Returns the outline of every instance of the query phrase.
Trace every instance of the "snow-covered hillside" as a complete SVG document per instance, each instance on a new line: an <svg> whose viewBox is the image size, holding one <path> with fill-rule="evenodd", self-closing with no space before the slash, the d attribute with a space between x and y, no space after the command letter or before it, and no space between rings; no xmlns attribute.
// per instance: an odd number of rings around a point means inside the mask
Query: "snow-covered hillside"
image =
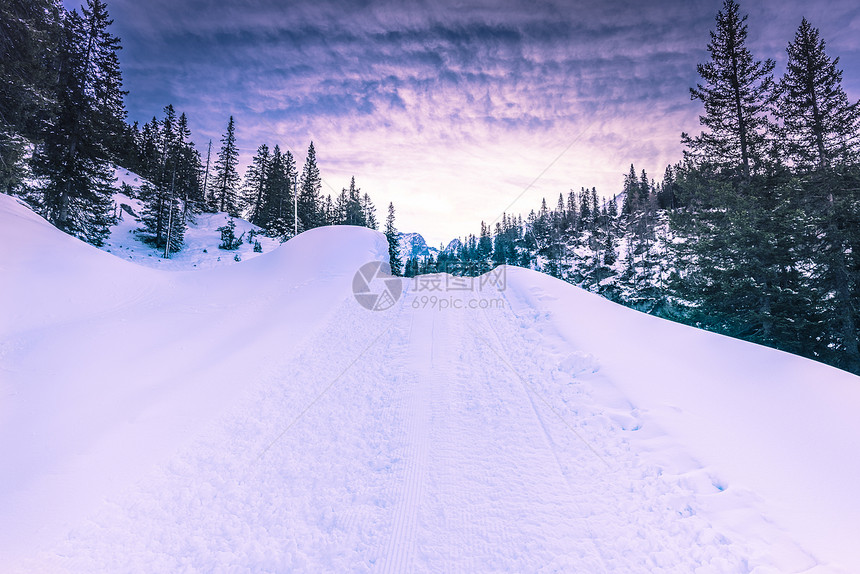
<svg viewBox="0 0 860 574"><path fill-rule="evenodd" d="M860 498L854 493L860 473L860 378L813 362L637 313L537 272L515 268L473 281L441 275L403 283L405 293L387 311L368 311L353 298L357 270L369 261L387 259L387 244L382 234L355 227L316 228L247 263L189 273L164 273L112 257L55 230L10 196L0 195L0 442L0 561L4 572L444 572L854 572L860 570Z"/></svg>
<svg viewBox="0 0 860 574"><path fill-rule="evenodd" d="M218 228L226 225L230 217L225 213L205 213L194 215L189 222L183 249L168 259L162 257L163 250L158 250L143 242L137 232L142 226L139 220L143 212L143 204L139 201L121 192L124 184L136 191L144 181L132 172L118 167L115 174L117 191L114 195L118 218L117 224L113 225L102 249L117 256L142 265L168 270L186 270L225 266L253 258L274 249L280 245L279 240L265 236L260 228L240 218L234 218L235 236L245 239L237 250L224 250L217 248L222 239ZM253 235L254 240L259 241L262 252L255 252L253 241L247 241Z"/></svg>

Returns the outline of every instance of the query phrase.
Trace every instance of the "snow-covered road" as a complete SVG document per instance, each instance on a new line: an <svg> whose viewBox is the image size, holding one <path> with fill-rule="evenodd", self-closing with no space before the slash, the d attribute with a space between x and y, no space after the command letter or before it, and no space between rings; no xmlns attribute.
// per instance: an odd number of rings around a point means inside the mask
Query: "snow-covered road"
<svg viewBox="0 0 860 574"><path fill-rule="evenodd" d="M349 291L355 269L388 249L380 235L357 229L315 230L256 260L226 269L170 275L133 267L64 237L12 205L5 208L16 217L4 242L29 237L0 264L21 281L3 283L6 322L0 325L4 406L0 412L0 454L7 463L0 471L0 570L32 572L758 572L845 572L836 563L851 565L857 501L850 495L857 464L849 455L858 435L856 378L794 357L646 317L527 270L509 269L504 289L487 282L480 289L427 292L425 283L404 280L404 294L390 310L368 312ZM792 405L825 424L804 426L778 418ZM51 271L50 258L78 260L88 271ZM59 285L71 293L72 306L52 296ZM654 350L671 348L671 362ZM111 276L107 287L92 279Z"/></svg>
<svg viewBox="0 0 860 574"><path fill-rule="evenodd" d="M765 560L740 540L731 540L696 512L703 494L660 476L660 469L641 461L626 439L638 429L636 409L606 408L592 398L592 388L601 381L595 359L573 352L561 361L551 348L552 339L535 318L516 315L502 292L481 295L506 302L503 309L469 310L467 304L474 294L451 293L445 296L462 300L462 309L421 307L419 295L407 292L394 309L371 313L347 298L294 361L259 387L220 425L71 532L65 542L31 565L77 571L322 572L696 572L745 572Z"/></svg>

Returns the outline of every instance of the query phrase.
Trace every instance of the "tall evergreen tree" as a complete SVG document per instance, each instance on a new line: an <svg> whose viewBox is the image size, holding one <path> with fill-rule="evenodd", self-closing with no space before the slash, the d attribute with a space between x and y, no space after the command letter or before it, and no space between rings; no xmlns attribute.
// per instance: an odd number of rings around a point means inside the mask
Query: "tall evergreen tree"
<svg viewBox="0 0 860 574"><path fill-rule="evenodd" d="M323 202L322 218L321 219L324 225L337 225L341 223L340 216L337 210L330 194L328 194L325 198Z"/></svg>
<svg viewBox="0 0 860 574"><path fill-rule="evenodd" d="M10 193L21 190L27 170L24 159L28 141L41 139L43 124L53 111L56 95L56 74L51 73L52 64L58 60L62 26L60 16L62 6L58 0L27 0L0 3L0 193Z"/></svg>
<svg viewBox="0 0 860 574"><path fill-rule="evenodd" d="M298 214L298 166L295 158L288 149L283 155L283 174L284 179L281 193L279 194L280 200L279 218L283 221L289 234L297 234L305 231Z"/></svg>
<svg viewBox="0 0 860 574"><path fill-rule="evenodd" d="M817 30L804 18L787 50L788 55L787 70L778 85L778 98L775 108L776 114L783 121L782 138L788 155L800 169L807 171L814 168L825 168L835 161L844 165L858 159L857 152L860 141L860 106L857 102L851 104L842 86L842 71L837 68L839 57L831 60L825 52L825 43Z"/></svg>
<svg viewBox="0 0 860 574"><path fill-rule="evenodd" d="M349 188L344 190L346 195L344 209L344 223L348 225L363 226L367 226L367 222L361 199L360 189L356 187L354 175L351 179Z"/></svg>
<svg viewBox="0 0 860 574"><path fill-rule="evenodd" d="M850 168L829 168L803 177L799 183L814 200L809 211L813 219L812 224L817 233L811 239L813 271L815 280L816 300L820 302L819 308L821 312L824 330L830 343L830 349L834 354L833 363L856 374L860 374L860 307L856 304L860 297L860 232L857 223L860 213L860 166L856 165Z"/></svg>
<svg viewBox="0 0 860 574"><path fill-rule="evenodd" d="M237 191L240 178L237 171L238 157L238 150L235 137L235 124L233 116L230 116L226 132L221 140L222 144L215 167L216 171L216 177L213 187L213 196L210 202L218 211L227 212L232 216L238 216L238 210Z"/></svg>
<svg viewBox="0 0 860 574"><path fill-rule="evenodd" d="M489 227L482 220L481 225L481 229L477 248L478 252L477 255L478 259L484 260L489 258L493 250L493 245Z"/></svg>
<svg viewBox="0 0 860 574"><path fill-rule="evenodd" d="M378 230L378 223L376 217L376 209L368 193L362 195L361 203L362 211L366 226L371 229Z"/></svg>
<svg viewBox="0 0 860 574"><path fill-rule="evenodd" d="M160 124L155 116L150 121L143 125L140 135L139 150L138 154L139 164L139 174L143 176L150 181L156 181L159 177L160 160L161 156L159 149L160 143Z"/></svg>
<svg viewBox="0 0 860 574"><path fill-rule="evenodd" d="M179 251L182 247L188 219L198 208L194 206L202 199L202 192L199 185L200 158L190 139L190 132L185 114L181 114L178 118L172 104L164 107L164 117L161 121L153 120L151 130L157 151L153 155L158 157L157 167L153 166L150 182L141 187L140 198L144 205L142 218L144 239L158 249L164 249L164 256L168 258L170 253Z"/></svg>
<svg viewBox="0 0 860 574"><path fill-rule="evenodd" d="M648 206L653 189L653 187L649 181L646 171L643 169L641 172L639 186L639 202L640 206L644 207Z"/></svg>
<svg viewBox="0 0 860 574"><path fill-rule="evenodd" d="M144 206L141 218L143 226L143 236L145 241L160 250L165 250L165 257L171 253L180 251L183 245L185 232L187 227L185 210L175 186L175 179L167 185L161 187L148 182L142 185L140 191L140 198Z"/></svg>
<svg viewBox="0 0 860 574"><path fill-rule="evenodd" d="M860 287L860 261L854 246L860 244L860 235L856 223L860 201L860 175L857 171L858 149L860 134L860 103L851 104L841 84L842 71L837 68L839 57L831 60L825 51L825 43L818 30L803 19L792 42L787 46L788 60L786 73L779 83L779 96L774 110L782 122L783 143L788 156L794 163L798 172L794 185L802 194L806 212L812 216L812 224L817 231L811 238L816 297L829 344L827 351L835 351L835 364L860 374L860 317L855 303Z"/></svg>
<svg viewBox="0 0 860 574"><path fill-rule="evenodd" d="M388 242L389 250L389 262L391 269L391 273L397 276L402 274L402 265L399 252L399 234L395 225L395 210L392 202L388 208L388 214L386 220L385 234Z"/></svg>
<svg viewBox="0 0 860 574"><path fill-rule="evenodd" d="M726 0L717 17L717 25L708 47L712 61L697 68L705 83L690 90L694 98L702 100L706 112L699 120L708 129L695 139L685 135L687 163L674 182L686 210L673 214L671 220L673 232L684 240L674 245L677 273L670 282L676 295L692 304L692 313L700 325L749 340L773 346L780 340L792 337L791 308L802 300L802 288L792 254L798 251L789 225L796 220L797 208L786 184L786 172L768 154L770 127L766 112L773 99L772 61L756 62L745 44L747 34L746 17L739 16L739 6L732 0Z"/></svg>
<svg viewBox="0 0 860 574"><path fill-rule="evenodd" d="M202 164L201 157L190 138L191 134L186 114L182 112L177 123L177 149L175 186L177 197L182 199L184 213L188 216L202 211L205 203L205 195L201 184Z"/></svg>
<svg viewBox="0 0 860 574"><path fill-rule="evenodd" d="M175 109L172 104L168 104L163 110L164 117L160 123L160 150L159 169L156 177L154 181L160 185L165 186L169 185L175 171L176 163L178 156L177 152L180 146L180 140L177 127L177 119Z"/></svg>
<svg viewBox="0 0 860 574"><path fill-rule="evenodd" d="M96 245L101 245L108 232L112 214L112 194L113 170L109 151L118 134L122 134L124 116L122 81L117 52L121 48L119 39L107 30L112 23L105 4L100 0L88 0L81 12L71 11L66 18L59 51L56 113L51 120L51 127L34 153L34 173L44 179L42 211L46 218L59 228Z"/></svg>
<svg viewBox="0 0 860 574"><path fill-rule="evenodd" d="M622 208L622 214L626 216L630 216L637 211L639 205L640 193L640 189L637 183L636 172L633 164L631 164L629 172L625 177L623 186L624 200Z"/></svg>
<svg viewBox="0 0 860 574"><path fill-rule="evenodd" d="M323 216L323 200L321 196L322 182L316 160L315 148L312 141L309 146L306 161L301 175L298 199L298 215L304 230L320 226L325 224Z"/></svg>
<svg viewBox="0 0 860 574"><path fill-rule="evenodd" d="M246 171L245 176L243 200L243 210L247 218L251 223L263 227L267 227L268 219L264 210L267 188L267 179L269 172L270 153L267 144L261 144Z"/></svg>
<svg viewBox="0 0 860 574"><path fill-rule="evenodd" d="M773 75L774 60L756 61L746 45L747 34L746 15L741 16L739 5L733 0L726 0L716 18L716 29L711 32L711 40L707 48L712 58L708 63L698 65L698 72L704 82L690 89L691 98L701 100L706 112L700 118L700 123L708 130L693 138L683 134L684 142L693 156L737 175L747 182L756 170L760 170L767 155L766 138L769 128L766 112L773 98Z"/></svg>

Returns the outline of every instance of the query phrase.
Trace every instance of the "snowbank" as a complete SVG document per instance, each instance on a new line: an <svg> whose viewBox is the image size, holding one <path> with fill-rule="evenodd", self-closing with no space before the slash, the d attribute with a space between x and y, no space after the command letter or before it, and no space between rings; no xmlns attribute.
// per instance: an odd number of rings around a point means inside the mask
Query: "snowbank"
<svg viewBox="0 0 860 574"><path fill-rule="evenodd" d="M5 246L0 264L0 457L0 556L26 555L87 515L99 501L123 489L199 435L277 363L287 361L344 298L351 297L351 278L360 265L387 255L387 244L383 235L363 228L346 227L303 233L267 255L238 265L200 271L165 273L123 261L60 232L12 197L0 194L0 241Z"/></svg>
<svg viewBox="0 0 860 574"><path fill-rule="evenodd" d="M631 310L547 276L519 268L508 268L509 300L517 313L530 316L543 314L566 345L596 357L606 381L622 392L642 414L644 430L655 426L665 430L675 445L643 437L641 447L647 450L671 472L684 473L699 465L725 500L719 501L724 517L732 510L755 503L770 520L791 532L812 554L855 570L860 566L860 497L856 493L860 472L860 377L794 355L677 324ZM696 465L685 462L685 452L697 459ZM736 525L749 536L748 525Z"/></svg>

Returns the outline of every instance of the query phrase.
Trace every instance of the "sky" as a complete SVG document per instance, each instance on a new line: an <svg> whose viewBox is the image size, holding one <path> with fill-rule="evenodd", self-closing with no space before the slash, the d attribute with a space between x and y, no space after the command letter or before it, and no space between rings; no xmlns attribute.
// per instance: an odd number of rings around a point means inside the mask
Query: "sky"
<svg viewBox="0 0 860 574"><path fill-rule="evenodd" d="M169 104L188 115L195 142L205 158L210 138L216 152L230 115L235 117L243 167L261 143L291 150L302 164L309 142L314 141L325 193L338 193L355 175L357 186L372 196L382 221L389 201L395 204L399 230L421 232L431 245L479 231L480 222L496 222L503 212L528 214L544 197L554 206L559 194L594 186L604 197L618 192L631 163L659 181L666 166L681 159L680 132L698 132L701 103L690 99L689 88L697 83L696 64L707 61L706 47L721 0L486 1L438 0L427 2L348 0L107 0L114 31L122 40L121 58L130 120L145 122ZM758 59L774 58L781 74L787 46L803 16L820 29L830 55L839 57L849 98L860 99L860 7L855 0L816 1L767 0L741 3L742 12L749 14L749 45Z"/></svg>

